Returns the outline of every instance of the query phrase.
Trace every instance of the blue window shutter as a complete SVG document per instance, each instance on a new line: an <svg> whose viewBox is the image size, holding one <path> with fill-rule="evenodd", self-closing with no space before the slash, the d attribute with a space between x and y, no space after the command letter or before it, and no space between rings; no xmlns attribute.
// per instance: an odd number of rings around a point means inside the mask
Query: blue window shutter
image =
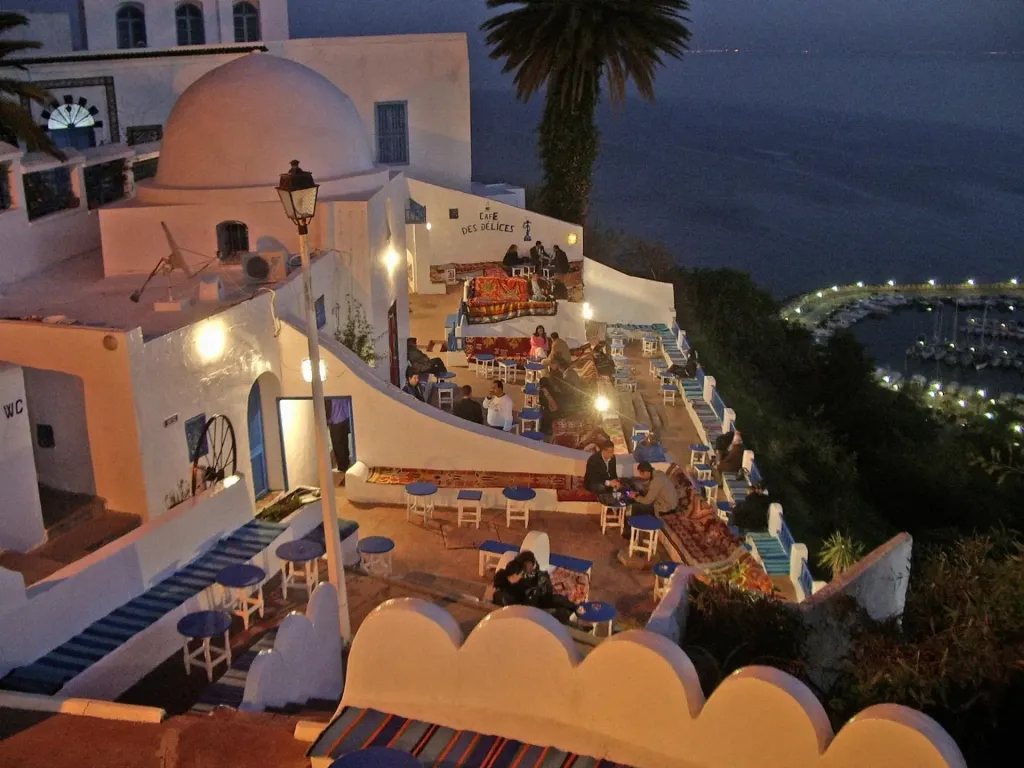
<svg viewBox="0 0 1024 768"><path fill-rule="evenodd" d="M378 162L390 165L409 164L409 144L407 110L407 104L403 102L384 102L376 104L376 119Z"/></svg>

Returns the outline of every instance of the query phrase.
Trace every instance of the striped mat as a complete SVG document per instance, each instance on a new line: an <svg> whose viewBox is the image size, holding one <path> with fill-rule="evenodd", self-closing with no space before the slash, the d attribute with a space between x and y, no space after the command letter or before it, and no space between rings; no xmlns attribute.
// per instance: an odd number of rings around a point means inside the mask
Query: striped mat
<svg viewBox="0 0 1024 768"><path fill-rule="evenodd" d="M457 730L368 709L348 706L331 722L306 755L317 762L332 760L367 747L389 747L414 755L422 765L455 768L615 768L620 764L601 759L568 753L554 748L530 745L497 736Z"/></svg>
<svg viewBox="0 0 1024 768"><path fill-rule="evenodd" d="M234 564L247 562L270 545L287 526L254 519L219 541L213 548L145 592L95 622L71 639L29 665L17 668L0 681L0 689L48 695L56 694L65 684L133 638L147 629L165 615L214 583L217 575L222 569Z"/></svg>

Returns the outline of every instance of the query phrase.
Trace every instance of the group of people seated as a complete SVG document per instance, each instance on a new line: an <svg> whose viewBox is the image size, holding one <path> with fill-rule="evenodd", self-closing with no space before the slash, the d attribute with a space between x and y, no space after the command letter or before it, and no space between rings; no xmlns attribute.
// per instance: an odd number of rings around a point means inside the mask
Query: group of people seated
<svg viewBox="0 0 1024 768"><path fill-rule="evenodd" d="M493 581L494 591L493 602L500 606L521 605L528 605L552 612L563 623L568 623L569 619L577 609L577 605L562 595L555 593L549 574L540 568L534 554L529 551L522 551L507 564L504 569L496 571Z"/></svg>
<svg viewBox="0 0 1024 768"><path fill-rule="evenodd" d="M505 269L506 273L511 276L513 267L529 265L537 272L544 268L550 269L553 275L564 275L570 273L570 267L567 255L557 244L553 248L553 252L548 252L542 242L538 240L530 249L528 255L520 256L518 245L513 244L509 247L502 261L502 265Z"/></svg>
<svg viewBox="0 0 1024 768"><path fill-rule="evenodd" d="M628 538L630 529L628 520L630 515L652 515L659 516L676 511L678 503L678 495L675 485L664 471L655 469L648 461L642 461L637 465L635 478L618 478L614 446L610 440L604 440L587 461L584 479L585 488L595 494L601 503L607 505L625 504L629 507L622 537Z"/></svg>

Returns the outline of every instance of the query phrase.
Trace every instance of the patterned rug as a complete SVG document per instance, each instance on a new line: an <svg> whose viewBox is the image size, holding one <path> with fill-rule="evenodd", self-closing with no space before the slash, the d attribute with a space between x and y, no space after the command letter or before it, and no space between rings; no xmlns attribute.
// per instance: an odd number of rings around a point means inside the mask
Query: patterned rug
<svg viewBox="0 0 1024 768"><path fill-rule="evenodd" d="M469 283L467 290L467 295L470 305L482 306L486 304L495 303L526 302L530 297L529 292L529 280L519 277L509 277L503 276L489 276L473 278Z"/></svg>
<svg viewBox="0 0 1024 768"><path fill-rule="evenodd" d="M469 360L475 360L475 355L479 353L495 354L498 359L512 359L523 363L528 358L530 347L530 340L526 337L464 337L464 351Z"/></svg>
<svg viewBox="0 0 1024 768"><path fill-rule="evenodd" d="M490 300L483 300L487 303L481 304L479 299L471 299L466 305L470 324L490 324L528 316L553 316L557 314L557 303L553 301L519 301L497 302Z"/></svg>
<svg viewBox="0 0 1024 768"><path fill-rule="evenodd" d="M423 469L376 467L371 468L367 479L367 483L387 485L405 485L412 482L431 482L442 488L504 488L514 486L527 487L536 489L573 490L582 488L583 478L564 475L551 475L527 473Z"/></svg>

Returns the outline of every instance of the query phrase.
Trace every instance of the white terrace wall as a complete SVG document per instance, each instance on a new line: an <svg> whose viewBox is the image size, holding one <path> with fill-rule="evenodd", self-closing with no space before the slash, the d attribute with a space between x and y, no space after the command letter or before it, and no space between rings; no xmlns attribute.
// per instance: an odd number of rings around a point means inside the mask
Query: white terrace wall
<svg viewBox="0 0 1024 768"><path fill-rule="evenodd" d="M362 623L351 645L342 706L362 706L452 728L491 734L644 768L965 768L965 763L953 739L931 717L897 705L881 705L863 710L834 735L823 707L805 685L778 669L760 666L735 671L705 700L694 666L678 644L651 632L636 630L615 634L582 658L565 628L547 613L525 606L506 607L488 615L465 638L456 620L440 606L407 597L379 605Z"/></svg>
<svg viewBox="0 0 1024 768"><path fill-rule="evenodd" d="M91 554L60 570L29 588L26 601L13 600L0 605L0 677L14 667L30 663L68 640L108 613L132 599L197 556L204 545L244 525L253 515L253 506L247 495L244 481L227 488L219 487L180 505Z"/></svg>
<svg viewBox="0 0 1024 768"><path fill-rule="evenodd" d="M105 499L110 509L146 515L148 510L141 446L136 426L135 400L129 350L142 344L141 334L137 329L129 333L22 321L0 321L0 359L28 368L59 372L80 377L84 391L85 415L89 438L88 450L91 455L95 493Z"/></svg>
<svg viewBox="0 0 1024 768"><path fill-rule="evenodd" d="M593 311L593 321L609 323L633 323L644 324L661 323L671 327L673 322L675 304L673 284L633 277L588 258L584 262L583 278L584 282L584 298Z"/></svg>
<svg viewBox="0 0 1024 768"><path fill-rule="evenodd" d="M373 375L368 367L340 343L321 334L321 354L329 370L323 387L327 396L352 396L353 426L358 459L368 466L532 472L546 474L582 475L586 457L582 452L550 445L543 445L480 425L472 424L449 413L417 401ZM286 323L280 333L282 382L282 391L304 396L311 390L301 377L301 361L308 358L306 338L296 327Z"/></svg>
<svg viewBox="0 0 1024 768"><path fill-rule="evenodd" d="M0 504L0 548L25 552L44 542L46 537L41 508L33 450L34 436L28 410L24 372L20 367L0 362L0 475L0 490L2 497Z"/></svg>

